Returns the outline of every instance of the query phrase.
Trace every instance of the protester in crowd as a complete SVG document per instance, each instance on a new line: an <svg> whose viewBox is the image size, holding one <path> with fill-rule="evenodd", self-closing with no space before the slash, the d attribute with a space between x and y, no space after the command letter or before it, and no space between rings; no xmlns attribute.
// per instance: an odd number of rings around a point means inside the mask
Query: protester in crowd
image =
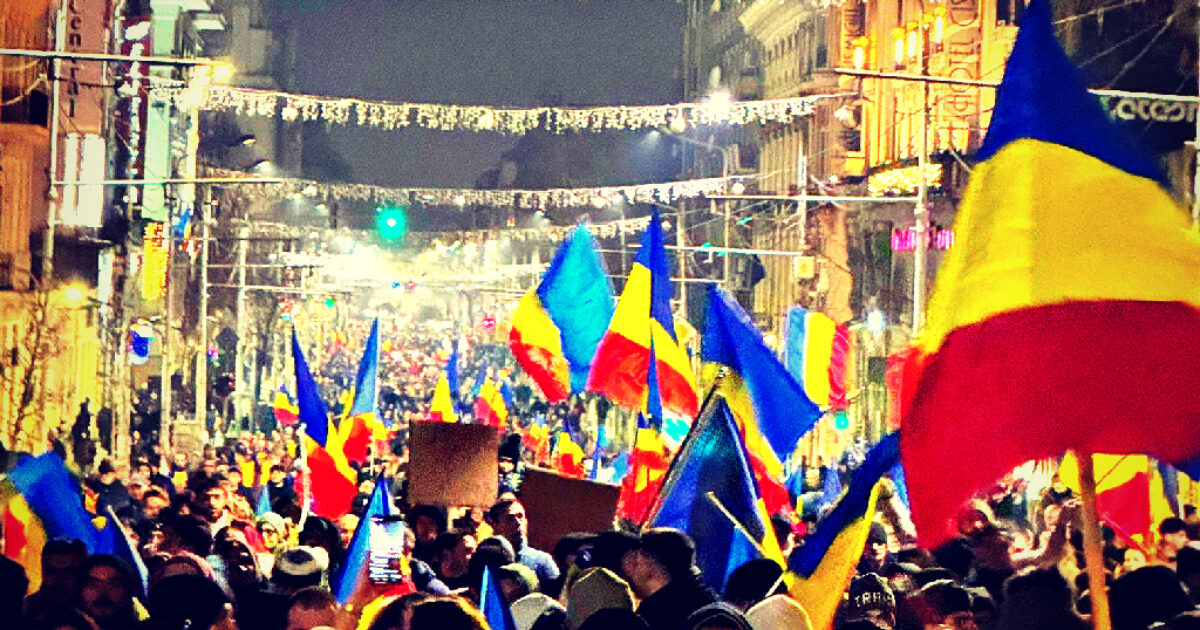
<svg viewBox="0 0 1200 630"><path fill-rule="evenodd" d="M620 558L620 575L631 584L635 593L642 601L636 612L645 619L652 630L677 630L692 612L718 601L717 595L704 581L695 564L695 549L693 541L683 532L667 528L653 528L643 533Z"/></svg>
<svg viewBox="0 0 1200 630"><path fill-rule="evenodd" d="M315 587L309 587L296 592L289 600L286 622L286 630L312 630L319 627L331 627L335 624L338 607L337 601L329 591Z"/></svg>
<svg viewBox="0 0 1200 630"><path fill-rule="evenodd" d="M0 557L0 630L19 630L24 627L25 620L22 609L23 601L29 585L29 581L24 569L20 564L6 557ZM73 601L69 598L66 602Z"/></svg>
<svg viewBox="0 0 1200 630"><path fill-rule="evenodd" d="M43 621L53 614L60 612L64 602L72 601L78 589L79 579L88 555L86 546L80 541L72 539L56 539L47 542L43 548L40 564L41 570L41 584L39 589L25 598L24 607L25 618L35 622Z"/></svg>
<svg viewBox="0 0 1200 630"><path fill-rule="evenodd" d="M436 542L438 550L437 562L435 568L439 579L451 589L458 589L467 587L466 581L470 561L476 550L476 541L471 534L458 531L452 531L439 536Z"/></svg>
<svg viewBox="0 0 1200 630"><path fill-rule="evenodd" d="M79 610L95 623L99 630L134 630L138 622L135 607L135 598L140 596L140 585L131 568L118 558L107 555L93 555L86 560L82 568L76 600Z"/></svg>
<svg viewBox="0 0 1200 630"><path fill-rule="evenodd" d="M518 500L504 499L492 506L488 513L488 520L497 535L501 536L511 544L516 555L517 561L534 570L539 580L549 582L556 580L559 576L559 571L551 555L528 544L528 523L524 506Z"/></svg>
<svg viewBox="0 0 1200 630"><path fill-rule="evenodd" d="M164 579L149 591L149 630L238 630L232 603L223 591L211 580L201 576L189 575L178 575Z"/></svg>

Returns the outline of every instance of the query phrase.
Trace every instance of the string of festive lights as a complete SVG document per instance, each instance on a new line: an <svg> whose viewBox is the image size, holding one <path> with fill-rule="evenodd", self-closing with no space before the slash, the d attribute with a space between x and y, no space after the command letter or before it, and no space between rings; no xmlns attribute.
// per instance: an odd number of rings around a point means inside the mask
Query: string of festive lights
<svg viewBox="0 0 1200 630"><path fill-rule="evenodd" d="M201 97L180 83L160 83L151 89L151 98L172 102L181 107L199 106L202 110L233 113L246 116L278 117L285 121L315 121L343 125L351 124L388 130L418 127L446 131L488 131L519 136L539 128L554 132L628 130L665 128L677 133L692 127L720 124L743 125L754 123L784 122L811 114L819 101L851 96L845 93L752 101L733 101L725 94L715 95L705 102L656 105L629 105L586 107L548 107L514 108L492 106L376 101L353 98L319 96L218 85L205 86Z"/></svg>
<svg viewBox="0 0 1200 630"><path fill-rule="evenodd" d="M406 203L417 201L428 206L451 206L465 212L468 207L512 207L524 209L547 209L592 206L598 209L619 201L627 203L672 203L677 200L726 193L734 181L734 176L619 186L543 189L539 190L505 189L496 190L408 187L394 188L354 183L327 183L294 178L275 183L231 184L224 187L248 199L295 199L310 198L330 200L351 200L378 203ZM250 177L246 172L210 169L211 177Z"/></svg>

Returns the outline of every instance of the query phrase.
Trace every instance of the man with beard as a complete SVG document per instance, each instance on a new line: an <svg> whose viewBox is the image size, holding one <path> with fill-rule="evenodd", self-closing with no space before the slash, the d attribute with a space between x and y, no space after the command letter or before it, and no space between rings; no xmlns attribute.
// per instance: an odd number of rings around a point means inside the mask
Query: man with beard
<svg viewBox="0 0 1200 630"><path fill-rule="evenodd" d="M195 496L195 503L193 512L207 522L210 535L214 535L233 520L229 513L227 492L218 479L211 477L205 477L199 479L194 488Z"/></svg>
<svg viewBox="0 0 1200 630"><path fill-rule="evenodd" d="M134 605L134 598L137 592L136 579L127 565L116 557L107 555L93 555L85 562L81 576L77 600L78 609L93 621L99 630L133 630L137 623Z"/></svg>

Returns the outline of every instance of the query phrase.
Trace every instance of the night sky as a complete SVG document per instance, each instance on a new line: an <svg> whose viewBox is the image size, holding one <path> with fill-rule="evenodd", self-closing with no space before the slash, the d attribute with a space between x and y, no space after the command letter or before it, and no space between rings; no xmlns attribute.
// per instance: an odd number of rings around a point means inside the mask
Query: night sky
<svg viewBox="0 0 1200 630"><path fill-rule="evenodd" d="M298 21L297 92L419 102L537 106L553 95L570 105L671 103L679 99L676 74L680 59L684 6L663 0L275 0L284 18ZM497 165L501 153L513 146L515 138L495 133L449 132L415 129L395 131L331 127L334 145L351 165L355 182L394 186L472 187L481 173Z"/></svg>

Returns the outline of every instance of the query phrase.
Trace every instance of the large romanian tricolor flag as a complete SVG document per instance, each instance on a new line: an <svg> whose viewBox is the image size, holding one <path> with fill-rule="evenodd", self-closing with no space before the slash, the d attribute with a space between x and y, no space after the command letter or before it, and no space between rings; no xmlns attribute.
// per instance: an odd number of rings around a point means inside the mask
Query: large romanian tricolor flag
<svg viewBox="0 0 1200 630"><path fill-rule="evenodd" d="M667 411L689 417L696 415L698 404L696 386L686 350L678 341L670 304L672 292L661 221L656 210L642 237L641 246L613 315L611 323L596 352L587 386L587 390L601 393L622 406L638 410L645 409L649 387L649 363L655 360L662 407Z"/></svg>
<svg viewBox="0 0 1200 630"><path fill-rule="evenodd" d="M560 246L538 287L523 297L512 317L509 345L519 364L530 375L550 402L565 401L570 393L583 391L598 344L608 328L613 312L612 288L592 238L585 225L579 225Z"/></svg>
<svg viewBox="0 0 1200 630"><path fill-rule="evenodd" d="M765 342L743 309L725 292L712 285L709 293L705 332L702 338L700 354L706 379L712 381L724 370L718 391L726 400L736 419L769 510L773 514L791 506L790 496L782 483L784 475L783 465L803 435L813 427L821 415L821 410L808 398Z"/></svg>
<svg viewBox="0 0 1200 630"><path fill-rule="evenodd" d="M803 546L790 556L787 577L790 595L800 603L809 614L813 628L832 628L836 613L863 553L874 516L880 488L879 480L899 461L899 437L893 432L875 445L855 472L850 484L835 506L817 525L815 532L806 538Z"/></svg>
<svg viewBox="0 0 1200 630"><path fill-rule="evenodd" d="M823 409L845 409L848 404L846 393L847 360L850 344L850 335L847 327L837 323L825 314L807 310L799 306L794 306L788 309L785 325L785 363L792 377L802 385L807 397Z"/></svg>
<svg viewBox="0 0 1200 630"><path fill-rule="evenodd" d="M373 322L359 365L352 396L352 401L338 426L339 438L343 445L343 450L348 461L362 464L368 459L370 443L374 440L382 441L387 439L387 430L378 417L377 408L379 349L379 322L377 317Z"/></svg>
<svg viewBox="0 0 1200 630"><path fill-rule="evenodd" d="M451 389L447 375L443 372L439 377L434 389L428 419L435 422L457 422L457 415L454 408L454 399L451 394Z"/></svg>
<svg viewBox="0 0 1200 630"><path fill-rule="evenodd" d="M332 519L339 518L349 512L353 500L357 493L356 476L345 456L336 428L330 418L302 351L296 334L293 329L292 346L300 421L304 429L304 446L309 475L313 512L319 516Z"/></svg>
<svg viewBox="0 0 1200 630"><path fill-rule="evenodd" d="M1164 186L1161 168L1110 121L1056 41L1048 0L1034 0L1028 7L999 91L991 125L955 221L956 245L947 252L930 299L926 327L917 344L922 355L914 391L904 392L902 410L903 457L915 524L924 545L933 548L950 535L946 522L965 499L1026 460L1059 456L1069 449L1081 453L1145 453L1184 468L1200 454L1200 280L1200 237Z"/></svg>

